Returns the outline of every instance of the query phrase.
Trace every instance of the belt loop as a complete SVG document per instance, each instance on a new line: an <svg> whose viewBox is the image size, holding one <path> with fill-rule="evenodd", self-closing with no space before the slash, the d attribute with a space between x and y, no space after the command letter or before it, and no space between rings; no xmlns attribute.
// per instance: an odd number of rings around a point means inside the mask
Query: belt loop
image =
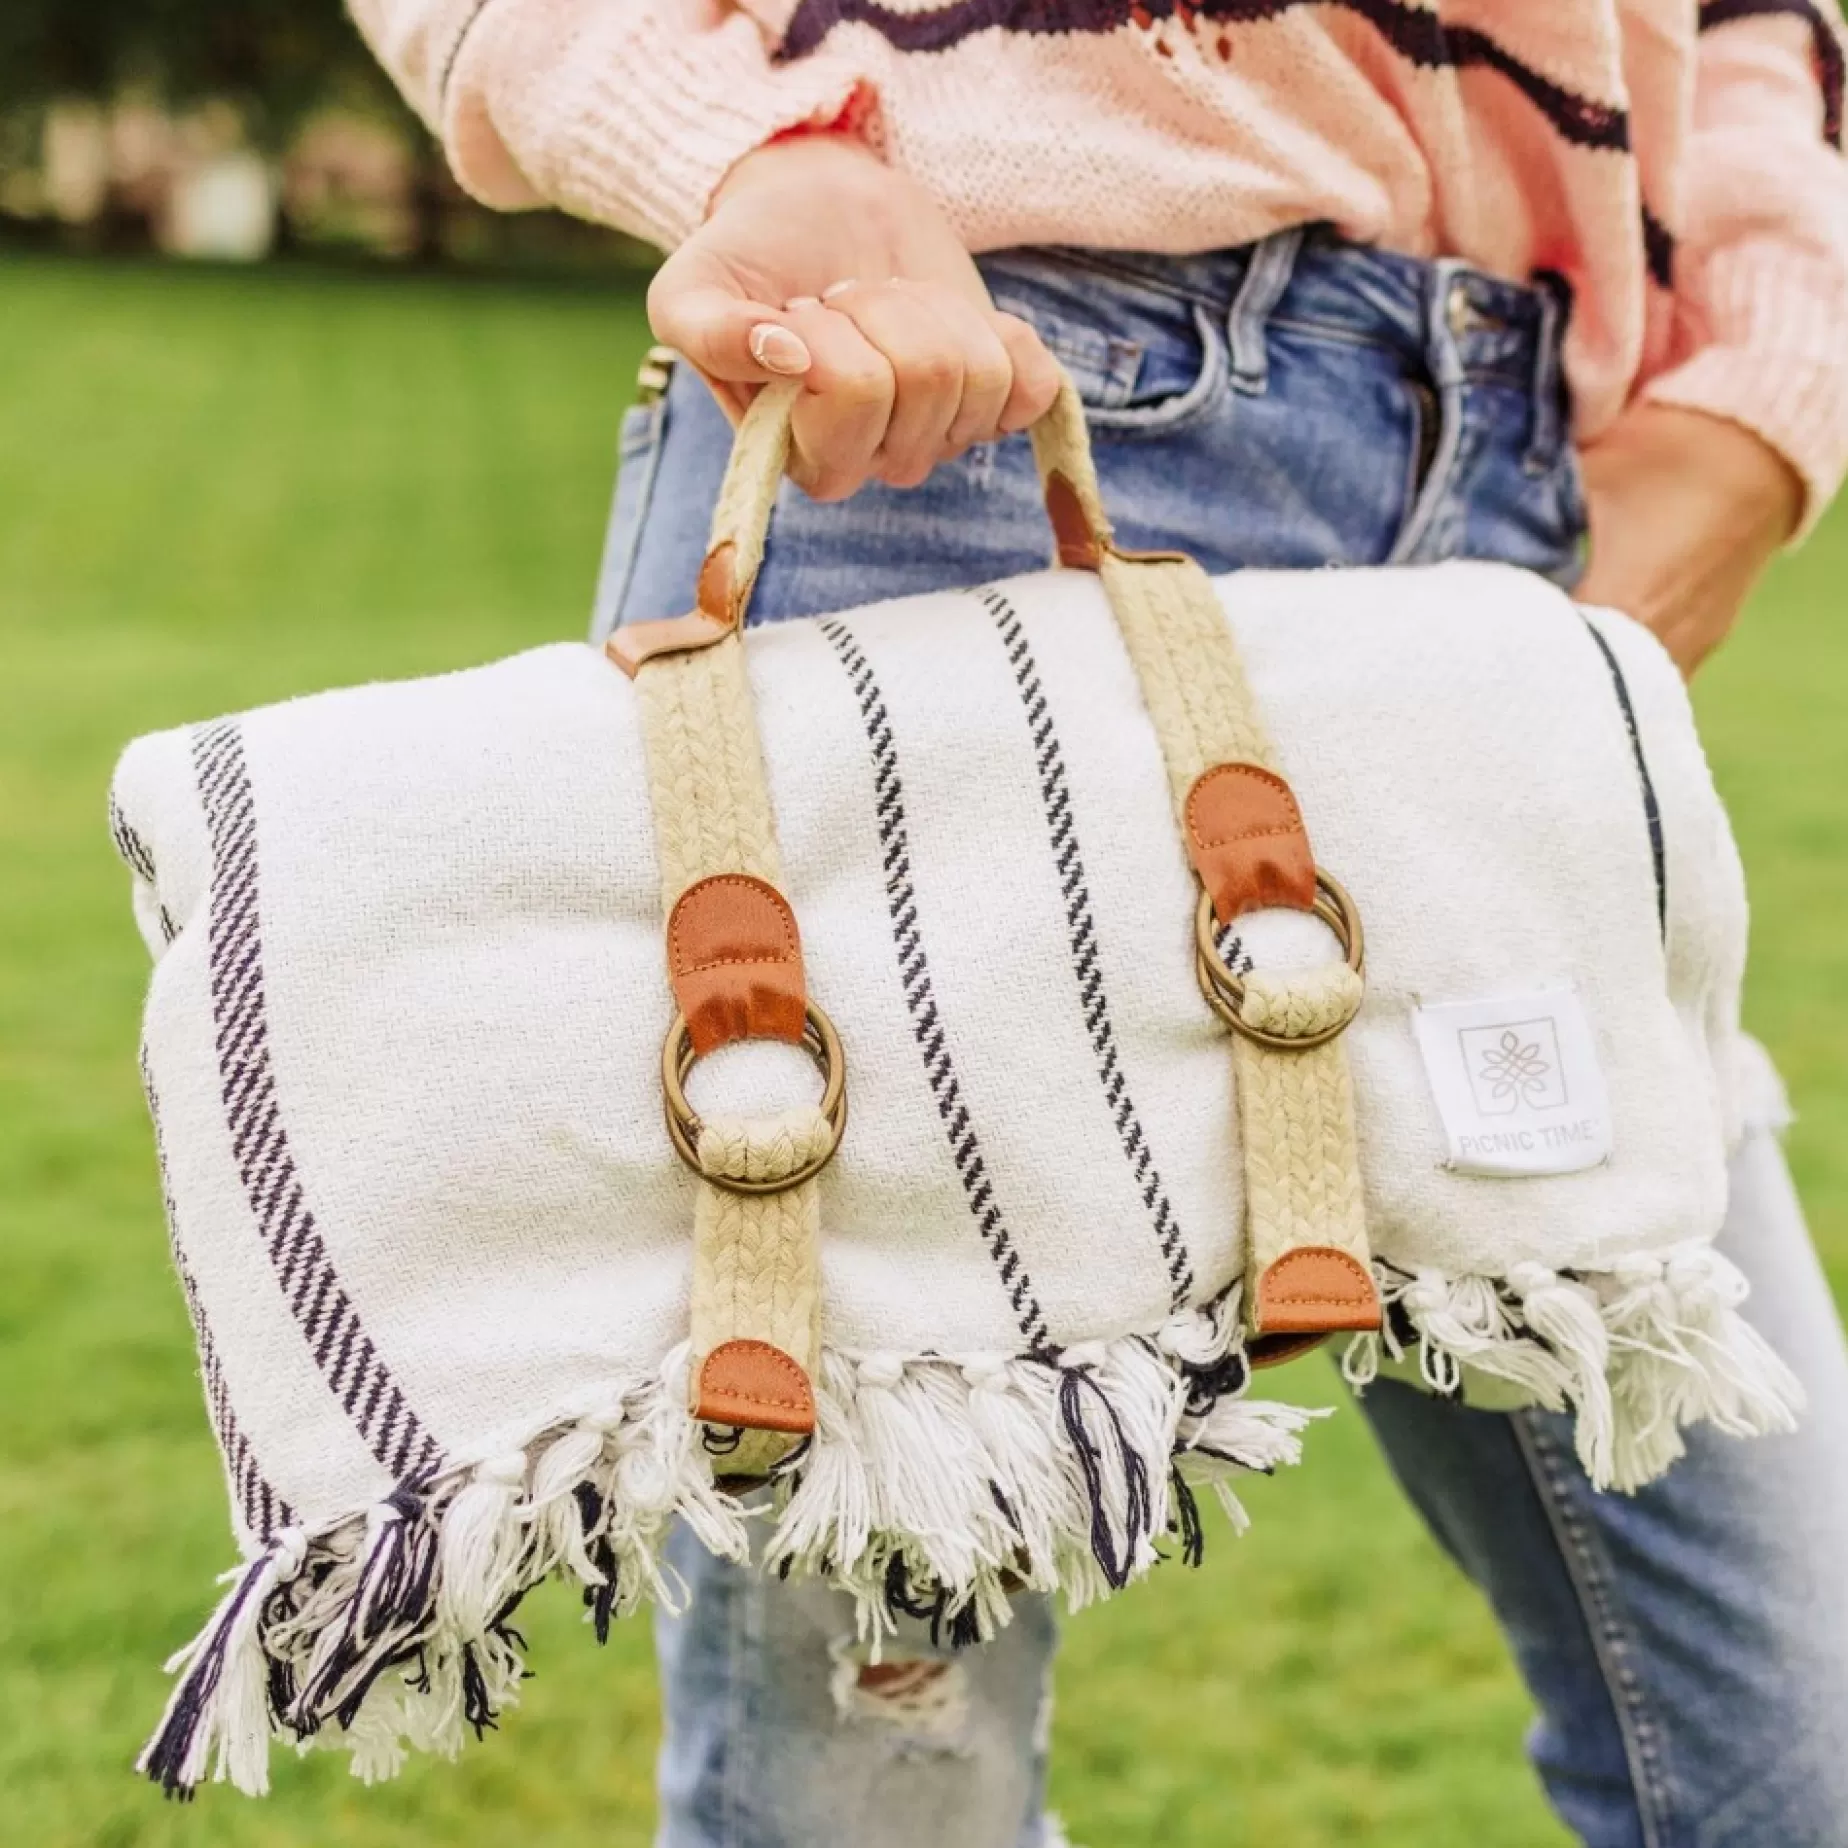
<svg viewBox="0 0 1848 1848"><path fill-rule="evenodd" d="M1249 259L1228 314L1227 330L1234 388L1247 395L1264 395L1268 381L1267 325L1271 315L1291 279L1304 237L1304 228L1298 224L1251 244Z"/></svg>
<svg viewBox="0 0 1848 1848"><path fill-rule="evenodd" d="M1523 462L1524 471L1531 475L1544 474L1554 466L1566 436L1563 395L1560 377L1563 336L1570 311L1569 285L1562 276L1548 270L1535 276L1534 286L1539 297L1540 311L1531 389L1533 400L1530 441Z"/></svg>
<svg viewBox="0 0 1848 1848"><path fill-rule="evenodd" d="M1432 383L1443 393L1454 393L1464 386L1465 376L1458 332L1467 326L1475 310L1469 291L1470 266L1455 258L1442 258L1431 264L1431 290L1427 308L1426 335L1426 361Z"/></svg>
<svg viewBox="0 0 1848 1848"><path fill-rule="evenodd" d="M1468 328L1476 309L1470 295L1470 266L1448 257L1431 262L1426 273L1424 345L1427 381L1436 391L1439 413L1438 441L1426 468L1422 487L1386 561L1394 565L1431 562L1447 555L1453 544L1460 521L1455 476L1463 441L1466 378L1459 335Z"/></svg>

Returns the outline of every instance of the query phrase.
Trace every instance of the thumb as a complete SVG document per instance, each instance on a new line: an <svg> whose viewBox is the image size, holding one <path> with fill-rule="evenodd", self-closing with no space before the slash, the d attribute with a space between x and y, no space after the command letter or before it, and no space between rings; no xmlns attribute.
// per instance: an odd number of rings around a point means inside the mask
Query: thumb
<svg viewBox="0 0 1848 1848"><path fill-rule="evenodd" d="M780 311L746 299L718 286L663 287L659 278L649 297L650 322L657 339L674 348L711 380L737 384L760 384L804 375L812 363L808 345L784 323Z"/></svg>

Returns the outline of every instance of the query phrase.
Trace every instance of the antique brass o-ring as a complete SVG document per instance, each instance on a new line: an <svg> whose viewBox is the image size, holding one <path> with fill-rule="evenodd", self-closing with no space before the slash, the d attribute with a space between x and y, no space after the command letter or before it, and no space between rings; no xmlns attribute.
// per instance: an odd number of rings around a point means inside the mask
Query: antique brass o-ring
<svg viewBox="0 0 1848 1848"><path fill-rule="evenodd" d="M1358 1011L1358 1004L1340 1019L1313 1034L1295 1038L1252 1026L1241 1017L1245 993L1245 979L1228 968L1221 958L1218 945L1219 926L1210 894L1202 889L1195 912L1196 975L1203 993L1213 1011L1235 1031L1256 1043L1278 1050L1301 1051L1328 1043L1344 1031ZM1358 976L1364 976L1364 937L1359 913L1343 885L1317 866L1314 914L1333 932L1347 965Z"/></svg>
<svg viewBox="0 0 1848 1848"><path fill-rule="evenodd" d="M805 1027L801 1044L810 1053L823 1077L823 1093L819 1107L833 1134L828 1147L788 1175L766 1180L751 1180L706 1170L699 1161L697 1142L703 1126L686 1095L685 1082L698 1058L683 1014L676 1014L663 1046L661 1073L667 1130L677 1155L696 1173L723 1191L750 1196L772 1195L793 1189L817 1175L834 1156L846 1126L845 1064L843 1046L831 1019L811 1001L805 1004Z"/></svg>

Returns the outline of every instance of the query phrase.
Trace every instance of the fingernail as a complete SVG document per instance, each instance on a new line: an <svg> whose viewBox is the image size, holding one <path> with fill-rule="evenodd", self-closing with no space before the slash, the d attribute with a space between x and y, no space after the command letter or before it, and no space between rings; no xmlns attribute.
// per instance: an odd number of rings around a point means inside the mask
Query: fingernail
<svg viewBox="0 0 1848 1848"><path fill-rule="evenodd" d="M820 299L825 302L857 286L856 279L848 278L836 282L823 290Z"/></svg>
<svg viewBox="0 0 1848 1848"><path fill-rule="evenodd" d="M790 310L813 307L820 305L820 297L811 295L803 295L789 299L785 304L785 308Z"/></svg>
<svg viewBox="0 0 1848 1848"><path fill-rule="evenodd" d="M806 372L811 363L811 354L805 343L791 331L774 323L760 323L751 330L748 344L753 359L767 370L781 375L792 376Z"/></svg>

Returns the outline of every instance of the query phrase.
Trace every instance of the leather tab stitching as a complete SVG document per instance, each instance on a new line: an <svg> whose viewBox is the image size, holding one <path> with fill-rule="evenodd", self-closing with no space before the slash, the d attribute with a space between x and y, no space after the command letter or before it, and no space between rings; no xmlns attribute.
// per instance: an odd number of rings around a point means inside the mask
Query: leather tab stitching
<svg viewBox="0 0 1848 1848"><path fill-rule="evenodd" d="M1350 1254L1330 1246L1305 1246L1287 1252L1273 1262L1256 1281L1257 1330L1262 1334L1280 1311L1327 1312L1342 1318L1335 1326L1342 1331L1380 1326L1381 1314L1378 1293L1370 1269ZM1297 1292L1289 1288L1290 1275L1307 1269L1320 1272L1331 1264L1353 1280L1356 1287L1352 1295L1328 1295L1331 1283L1324 1278L1319 1291L1310 1283ZM1277 1330L1281 1334L1305 1331Z"/></svg>
<svg viewBox="0 0 1848 1848"><path fill-rule="evenodd" d="M767 882L745 874L712 875L688 887L675 904L669 927L669 955L671 972L677 976L725 966L781 965L800 959L800 943L791 908L781 893ZM683 907L695 893L721 886L735 886L772 900L784 942L779 953L745 956L718 957L701 961L683 961L680 950L684 927Z"/></svg>
<svg viewBox="0 0 1848 1848"><path fill-rule="evenodd" d="M1224 924L1259 906L1282 905L1308 910L1314 906L1313 859L1295 792L1279 773L1243 759L1214 764L1195 778L1183 801L1183 820L1189 861L1211 895L1216 917ZM1201 811L1223 790L1216 809L1232 808L1225 821L1236 824L1240 810L1258 809L1248 825L1210 829ZM1266 853L1262 843L1288 843Z"/></svg>
<svg viewBox="0 0 1848 1848"><path fill-rule="evenodd" d="M1259 765L1243 762L1217 764L1200 774L1189 789L1185 802L1188 830L1195 843L1203 849L1237 840L1286 836L1306 831L1294 790L1283 777ZM1202 833L1198 817L1199 798L1210 785L1229 777L1261 781L1274 789L1287 805L1290 820L1285 825L1244 830L1210 836Z"/></svg>
<svg viewBox="0 0 1848 1848"><path fill-rule="evenodd" d="M740 1336L724 1341L703 1358L700 1366L690 1413L702 1421L792 1432L813 1429L814 1397L809 1375L798 1362L774 1343ZM766 1369L778 1377L792 1396L745 1390L710 1377L716 1363L722 1373L736 1368L740 1362ZM794 1413L796 1419L779 1418L763 1426L754 1426L734 1418L714 1415L706 1410L712 1396L724 1403L724 1411Z"/></svg>
<svg viewBox="0 0 1848 1848"><path fill-rule="evenodd" d="M669 914L665 947L669 980L697 1052L704 1053L736 1040L755 1037L800 1041L807 1007L806 978L798 928L789 902L771 882L746 873L725 873L698 880L680 895Z"/></svg>

